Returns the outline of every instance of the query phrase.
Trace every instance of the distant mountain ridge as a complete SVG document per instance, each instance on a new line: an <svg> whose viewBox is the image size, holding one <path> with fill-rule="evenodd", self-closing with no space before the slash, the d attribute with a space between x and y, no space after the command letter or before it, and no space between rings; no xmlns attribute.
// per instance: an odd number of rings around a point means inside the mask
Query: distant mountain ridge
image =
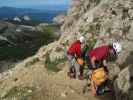
<svg viewBox="0 0 133 100"><path fill-rule="evenodd" d="M46 7L45 6L43 10L38 9L40 8L35 9L27 8L22 8L8 7L0 7L0 19L8 18L11 19L17 16L22 16L27 15L31 17L33 19L46 22L49 22L47 23L52 22L53 18L59 14L61 13L65 13L66 12L65 8L63 9L61 8L63 7L54 9L54 7L52 8L48 7L50 8Z"/></svg>
<svg viewBox="0 0 133 100"><path fill-rule="evenodd" d="M46 10L49 11L47 10L52 11L66 11L69 7L69 5L44 5L42 6L33 6L33 8L40 10Z"/></svg>

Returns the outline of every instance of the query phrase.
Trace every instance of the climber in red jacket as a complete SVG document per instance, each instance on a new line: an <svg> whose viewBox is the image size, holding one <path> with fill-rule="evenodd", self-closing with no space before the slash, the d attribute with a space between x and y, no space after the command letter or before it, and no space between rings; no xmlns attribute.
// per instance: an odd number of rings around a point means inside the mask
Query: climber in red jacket
<svg viewBox="0 0 133 100"><path fill-rule="evenodd" d="M71 44L71 45L67 51L67 55L69 62L70 66L69 64L69 70L68 75L72 78L77 77L75 78L83 79L83 66L82 53L81 46L82 44L82 47L85 42L85 38L82 36L78 39L80 40L78 40ZM74 74L75 73L77 74Z"/></svg>
<svg viewBox="0 0 133 100"><path fill-rule="evenodd" d="M111 45L104 45L96 48L92 50L87 53L87 61L89 65L90 70L92 68L93 69L94 67L94 69L99 67L99 65L103 63L104 65L103 61L107 60L109 57L113 55L113 56L117 56L118 54L119 53L120 53L122 49L121 45L117 42L116 42Z"/></svg>

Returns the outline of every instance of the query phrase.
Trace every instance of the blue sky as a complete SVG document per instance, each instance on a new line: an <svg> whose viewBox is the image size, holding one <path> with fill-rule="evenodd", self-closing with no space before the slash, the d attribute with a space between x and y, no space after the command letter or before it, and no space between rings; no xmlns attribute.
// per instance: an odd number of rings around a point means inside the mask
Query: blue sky
<svg viewBox="0 0 133 100"><path fill-rule="evenodd" d="M0 6L8 6L15 7L19 7L23 8L24 7L28 8L29 7L30 8L38 6L51 5L69 5L70 1L71 0L0 0Z"/></svg>

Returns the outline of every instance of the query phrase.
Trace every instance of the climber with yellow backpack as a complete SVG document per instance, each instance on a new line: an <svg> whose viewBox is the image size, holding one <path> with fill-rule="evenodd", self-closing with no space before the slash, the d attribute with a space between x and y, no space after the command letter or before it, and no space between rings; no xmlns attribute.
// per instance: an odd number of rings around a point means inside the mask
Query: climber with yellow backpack
<svg viewBox="0 0 133 100"><path fill-rule="evenodd" d="M101 92L99 88L101 85L105 83L108 79L108 71L106 66L107 66L104 61L109 57L113 55L113 56L117 57L117 56L120 52L122 50L121 45L117 42L116 42L111 45L103 45L87 52L86 57L88 68L90 69L91 75L90 73L91 87L92 93L95 95L99 95Z"/></svg>

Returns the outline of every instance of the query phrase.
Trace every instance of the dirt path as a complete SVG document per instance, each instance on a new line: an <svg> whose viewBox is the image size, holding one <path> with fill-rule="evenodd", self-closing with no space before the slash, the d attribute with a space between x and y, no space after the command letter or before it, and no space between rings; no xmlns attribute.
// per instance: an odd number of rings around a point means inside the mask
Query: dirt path
<svg viewBox="0 0 133 100"><path fill-rule="evenodd" d="M79 80L74 79L70 79L67 77L67 73L65 72L67 72L67 68L63 68L65 69L54 76L51 78L55 79L55 84L60 85L60 88L64 87L66 89L62 89L65 91L60 91L66 96L61 96L65 98L58 99L60 100L114 100L112 94L108 93L105 94L101 96L96 97L92 95L91 91L90 90L88 86L88 91L87 89L86 93L83 93L83 89L86 83L86 80L81 81Z"/></svg>
<svg viewBox="0 0 133 100"><path fill-rule="evenodd" d="M7 91L10 91L16 87L20 90L24 88L22 87L34 87L36 90L31 94L30 99L26 99L29 100L115 100L111 98L114 96L112 96L107 94L99 97L94 97L89 89L88 90L84 95L83 93L83 89L86 83L86 81L85 80L81 81L76 79L72 79L68 78L67 73L67 67L64 67L67 65L64 65L63 70L57 73L53 73L53 74L50 73L45 69L44 64L40 63L37 63L33 65L27 68L26 68L19 66L20 67L13 72L15 73L11 73L12 75L9 74L6 78L0 80L0 96L8 95L10 95L5 97L10 99L3 99L5 100L9 100L13 99L9 97L11 94L13 98L14 98L14 95L16 95L14 100L20 100L18 99L19 97L15 94L12 94L11 93ZM0 99L0 100L4 100L2 99Z"/></svg>

